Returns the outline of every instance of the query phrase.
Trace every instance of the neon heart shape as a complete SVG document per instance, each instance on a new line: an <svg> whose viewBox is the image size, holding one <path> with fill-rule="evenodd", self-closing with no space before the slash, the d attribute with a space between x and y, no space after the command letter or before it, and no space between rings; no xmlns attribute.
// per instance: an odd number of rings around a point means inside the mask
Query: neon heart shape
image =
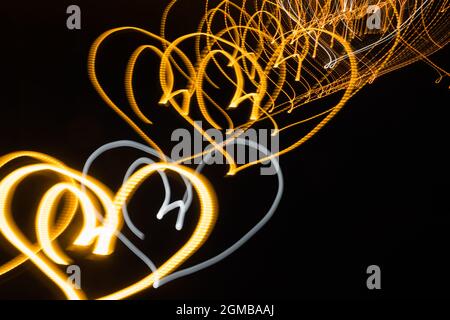
<svg viewBox="0 0 450 320"><path fill-rule="evenodd" d="M92 178L85 177L80 173L66 167L58 165L57 161L48 156L33 153L34 158L47 160L39 164L28 165L12 172L0 182L0 231L10 243L29 259L52 281L60 288L69 299L81 299L85 298L83 293L77 291L66 280L66 276L51 261L66 262L65 258L49 235L49 224L52 218L53 208L63 193L69 191L79 199L84 217L83 227L74 243L80 246L89 246L95 241L94 253L104 255L111 254L114 246L114 234L121 226L120 212L123 206L130 198L142 182L148 177L159 170L168 170L173 171L185 177L193 186L199 196L200 208L200 215L198 223L192 235L182 248L158 268L156 272L150 274L129 286L105 296L99 299L122 299L141 291L151 286L157 279L165 276L174 270L200 248L209 235L215 223L217 210L215 196L213 190L207 181L192 169L179 165L167 163L156 163L145 166L132 175L128 181L121 187L115 196L111 195L106 188ZM44 196L39 207L38 216L36 220L38 239L49 259L25 237L14 222L10 211L11 199L17 185L30 174L44 171L50 171L82 184L99 199L106 213L101 225L97 226L95 206L81 186L66 182L56 184ZM6 157L11 160L11 155Z"/></svg>

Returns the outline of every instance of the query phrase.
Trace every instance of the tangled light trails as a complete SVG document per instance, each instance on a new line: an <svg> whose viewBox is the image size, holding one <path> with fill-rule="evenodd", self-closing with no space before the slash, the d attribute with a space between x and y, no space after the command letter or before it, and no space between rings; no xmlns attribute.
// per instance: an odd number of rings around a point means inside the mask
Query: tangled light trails
<svg viewBox="0 0 450 320"><path fill-rule="evenodd" d="M150 110L145 110L140 106L135 94L134 74L139 60L144 58L144 52L153 52L160 60L159 80L163 94L158 103L171 106L225 156L230 165L230 176L267 158L237 167L231 156L194 122L193 111L199 111L203 119L216 129L247 129L256 125L272 126L277 134L290 137L282 140L294 140L271 157L277 157L301 146L325 126L342 108L355 93L379 76L421 59L432 65L440 74L439 79L449 75L426 57L449 43L447 1L351 1L242 1L237 2L225 0L218 2L206 1L206 12L196 32L184 35L169 41L165 29L178 0L172 0L162 17L161 36L136 27L122 27L107 31L98 38L92 47L89 59L89 74L95 88L108 105L124 119L151 147L162 151L146 132L146 125L151 125ZM128 116L125 110L111 99L101 84L96 68L97 55L106 40L127 30L146 35L151 43L139 46L130 57L125 73L125 90L132 113ZM189 43L196 47L196 59L191 60L181 47ZM375 5L379 14L378 29L368 26ZM230 92L230 101L225 105L216 99L217 91ZM312 106L312 102L340 94L335 104L325 100L321 107ZM297 138L292 138L299 134L296 130L300 124L313 126ZM220 85L209 73L212 68L222 76ZM237 109L247 109L247 115L244 119L235 116ZM200 157L203 153L191 157Z"/></svg>
<svg viewBox="0 0 450 320"><path fill-rule="evenodd" d="M163 277L169 274L200 248L213 228L216 217L216 202L214 193L206 180L189 168L168 163L154 163L143 167L132 175L114 196L103 186L90 178L86 178L80 173L57 164L56 160L44 155L36 154L23 153L6 158L5 163L14 160L18 157L29 156L53 163L43 163L25 166L14 171L0 182L0 230L8 241L29 259L71 299L79 299L84 297L81 291L75 289L67 280L67 276L56 267L54 263L65 265L69 264L69 260L54 243L55 237L51 237L52 222L55 210L63 192L67 191L74 195L81 204L80 208L83 214L84 223L74 245L88 247L96 240L93 253L103 255L111 254L114 248L114 232L120 228L121 217L120 213L123 207L146 178L155 172L163 170L171 170L185 177L198 193L200 204L200 216L197 226L188 242L156 271L137 282L123 289L101 298L102 299L123 299L152 285L158 277ZM29 175L41 171L50 171L58 174L63 179L74 179L71 183L64 182L56 184L45 194L40 203L36 220L37 246L31 243L15 224L11 211L11 199L17 185ZM99 199L105 213L101 226L97 226L96 204ZM71 205L68 210L70 215L64 219L62 223L64 227L57 229L60 234L63 228L68 226L75 212ZM81 188L80 182L92 192L91 196ZM41 248L47 256L39 252ZM2 269L2 273L9 270Z"/></svg>
<svg viewBox="0 0 450 320"><path fill-rule="evenodd" d="M38 268L70 299L86 299L85 293L68 284L65 275L56 265L66 265L72 262L56 241L72 223L77 212L82 213L82 222L73 245L86 248L91 247L94 254L107 256L113 253L117 237L151 268L151 273L137 282L99 299L120 299L128 297L153 285L157 286L208 267L234 252L265 224L273 214L281 198L283 178L276 158L301 146L322 129L347 103L353 95L382 75L420 60L427 62L438 72L438 81L450 74L429 60L428 56L445 46L449 40L448 24L449 18L448 1L419 0L354 1L350 0L317 0L205 1L205 12L195 31L171 39L167 31L172 12L182 0L172 0L164 11L159 35L137 27L119 27L102 33L90 48L88 71L92 84L104 102L138 133L147 145L126 141L115 142L102 147L91 155L81 173L67 167L52 157L34 152L18 152L0 158L0 168L9 168L19 158L31 158L33 162L10 172L0 181L0 232L22 254L0 267L0 277L29 260ZM228 175L234 175L251 166L270 160L277 168L279 189L273 205L261 221L230 248L220 254L197 265L174 273L176 269L201 247L211 232L217 215L217 207L213 188L200 173L204 163L195 170L183 165L185 161L204 156L208 157L219 151L229 163ZM123 219L133 233L143 240L145 235L131 220L126 205L138 187L153 173L158 173L163 181L166 196L156 217L160 219L173 210L178 210L176 229L182 229L186 215L196 194L200 204L199 222L187 243L159 268L120 233ZM159 104L168 107L198 131L212 145L209 149L182 159L168 159L164 150L151 137L151 131L163 127L152 120L152 108L144 108L138 100L136 74L142 59L149 58L158 60L159 68L157 77L161 90ZM106 40L117 40L119 35L131 32L145 36L147 41L133 50L124 73L124 93L129 105L120 105L112 99L97 68L99 52L107 46ZM44 171L60 179L44 193L37 210L35 225L37 244L30 241L17 227L11 211L13 198L17 187L25 178ZM122 185L115 195L105 185L89 176L88 172L94 160L104 152L121 147L135 148L157 158L142 157L133 162L125 174ZM274 153L240 138L241 133L255 126L270 127L285 143L278 153ZM240 144L259 150L264 156L260 159L238 166L234 158L224 147L228 144ZM186 189L183 199L171 202L170 184L165 171L173 171L183 178ZM219 143L197 124L197 120L205 121L213 128L234 133L226 141ZM189 46L195 54L185 51Z"/></svg>
<svg viewBox="0 0 450 320"><path fill-rule="evenodd" d="M100 239L105 234L107 241L102 250L94 249L93 254L111 254L115 245L113 236L117 236L140 259L150 267L151 274L135 284L99 299L121 299L145 289L152 285L156 288L174 280L202 270L224 259L242 246L270 220L279 204L283 190L283 179L280 166L275 158L271 160L276 170L278 178L278 190L270 209L254 227L230 247L219 254L191 267L172 273L173 270L199 248L201 244L209 234L216 216L210 213L215 209L214 199L211 188L199 174L215 150L211 149L207 155L204 162L198 166L195 173L182 166L165 163L156 163L148 157L142 164L149 163L128 178L115 196L104 186L86 175L86 173L96 157L109 150L122 147L130 147L142 150L156 156L156 151L150 149L144 145L130 141L118 141L106 145L100 148L90 156L84 168L85 173L79 173L68 168L56 160L46 155L32 152L21 152L9 155L0 159L0 165L4 166L22 157L29 157L45 163L25 166L14 171L0 182L0 201L2 205L0 219L0 232L23 254L0 267L0 275L6 274L29 259L71 299L85 299L83 291L74 288L66 280L67 276L52 264L67 265L71 263L71 259L64 254L56 242L58 237L68 228L75 215L78 201L85 221L74 244L80 248L91 246L97 237L98 241L95 248L99 247ZM189 242L160 268L155 268L148 257L131 244L121 233L117 232L121 227L121 212L127 212L126 205L133 193L144 180L147 174L158 172L164 182L168 180L165 172L168 168L180 174L186 183L186 193L182 200L170 203L170 185L166 186L165 200L158 214L165 213L178 207L187 210L192 202L192 184L197 192L202 192L204 196L200 196L200 204L206 206L200 213L200 221ZM59 175L62 180L70 181L56 184L45 193L39 206L36 221L37 244L32 244L16 225L12 216L11 207L12 198L17 185L30 175L45 170L51 171ZM233 143L249 146L266 155L271 154L266 148L251 141L238 138ZM59 220L55 221L56 209L64 191L71 197L65 203ZM104 217L98 215L101 209L96 208L97 198L101 199L105 211L109 210ZM129 216L126 221L129 227L134 226ZM129 173L134 166L136 160L127 171ZM86 189L92 190L92 194L88 193ZM207 198L202 203L202 197ZM182 203L174 206L178 202ZM98 227L97 219L100 223Z"/></svg>

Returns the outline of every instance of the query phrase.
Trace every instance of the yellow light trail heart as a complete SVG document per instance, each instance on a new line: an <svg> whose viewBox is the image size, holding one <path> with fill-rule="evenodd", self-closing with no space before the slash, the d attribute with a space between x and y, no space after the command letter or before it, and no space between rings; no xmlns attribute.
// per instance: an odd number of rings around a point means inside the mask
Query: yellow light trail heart
<svg viewBox="0 0 450 320"><path fill-rule="evenodd" d="M67 280L67 276L55 264L67 265L70 261L55 242L55 234L52 235L52 222L63 194L69 193L77 199L83 216L83 224L79 233L73 244L82 247L88 247L94 243L93 253L99 255L109 255L114 251L115 235L120 229L122 222L121 212L124 204L129 201L139 186L150 176L154 173L161 170L167 170L175 172L184 177L191 183L199 196L200 208L200 215L198 223L188 242L180 249L155 272L127 287L105 296L99 299L122 299L141 291L151 286L157 278L161 278L171 273L201 247L213 228L216 218L217 208L215 196L212 188L203 177L191 169L180 165L167 163L155 163L141 168L125 182L115 196L104 186L97 181L65 166L48 156L32 152L33 157L47 162L28 165L15 170L4 178L0 183L0 231L7 240L25 256L22 262L29 259L54 283L60 288L68 299L84 299L86 295L82 291L75 289ZM30 175L41 172L52 172L69 181L58 183L51 187L44 195L39 205L36 220L37 246L31 243L15 224L11 210L11 204L14 193L18 185ZM101 202L104 218L99 222L97 218L95 200ZM68 226L74 212L72 206L70 214L63 223L64 229ZM5 157L11 162L16 156L31 155L25 152ZM86 187L88 191L83 190L82 186ZM57 230L60 235L63 230ZM43 252L39 252L41 247Z"/></svg>

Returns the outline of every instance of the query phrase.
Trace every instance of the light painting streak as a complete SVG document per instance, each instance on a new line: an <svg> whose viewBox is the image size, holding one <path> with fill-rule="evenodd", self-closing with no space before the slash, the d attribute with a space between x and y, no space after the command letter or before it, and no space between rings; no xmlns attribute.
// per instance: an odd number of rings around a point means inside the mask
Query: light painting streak
<svg viewBox="0 0 450 320"><path fill-rule="evenodd" d="M425 0L390 0L380 1L324 0L306 1L302 0L222 1L205 0L205 11L195 30L169 40L167 25L171 23L171 12L181 0L172 0L164 11L159 35L133 26L118 27L104 32L93 42L88 59L88 74L94 88L105 103L145 141L146 145L126 140L109 143L96 150L87 160L81 172L75 171L52 157L36 152L16 152L0 158L0 168L8 168L21 157L35 161L13 170L0 180L0 232L21 254L0 267L0 277L29 260L55 284L68 299L86 299L87 295L67 282L67 276L57 266L73 263L58 243L59 236L70 227L76 214L81 212L82 222L73 244L97 255L112 255L118 239L149 267L150 273L140 280L98 299L124 299L151 287L157 287L215 264L236 251L269 221L279 204L283 190L283 178L277 158L302 146L324 128L347 104L352 96L381 76L420 60L432 66L439 74L438 82L449 73L432 62L429 56L449 43L449 9L447 1ZM218 214L214 189L201 173L208 159L217 152L224 156L228 165L228 175L232 176L247 168L270 161L277 171L278 190L271 208L252 229L225 251L199 264L176 271L189 257L199 250L210 234ZM126 206L141 184L154 173L159 173L165 193L163 202L155 217L162 219L173 210L177 210L176 230L181 230L195 193L198 197L200 208L198 224L190 238L172 257L158 267L121 232L123 219L132 233L142 240L146 236L132 221ZM163 92L157 103L192 127L211 145L206 149L182 159L170 159L148 132L164 127L150 118L151 109L142 107L137 98L137 69L146 52L159 62L157 80ZM123 75L125 96L129 105L124 107L112 99L97 70L99 51L125 32L146 36L146 41L133 50ZM39 203L34 221L37 244L33 243L19 228L13 218L12 203L16 188L28 177L44 172L59 178L58 182L46 190ZM135 160L124 173L122 184L116 195L99 181L89 176L89 171L96 159L109 150L125 147L140 150L148 155ZM279 151L272 153L261 145L241 138L246 129L257 127L268 127L287 141ZM245 145L262 153L264 157L238 166L233 156L227 152L226 145ZM183 199L171 201L171 186L166 171L174 172L182 178L186 189ZM202 120L212 128L234 132L225 142L216 142L202 126L198 125L197 120ZM379 28L368 28L368 5L377 5L382 13ZM201 158L202 162L195 170L182 165L185 161ZM195 53L195 59L182 49L190 46ZM326 102L325 97L334 97L334 103ZM244 117L235 115L242 110L246 111ZM296 130L308 126L304 132Z"/></svg>

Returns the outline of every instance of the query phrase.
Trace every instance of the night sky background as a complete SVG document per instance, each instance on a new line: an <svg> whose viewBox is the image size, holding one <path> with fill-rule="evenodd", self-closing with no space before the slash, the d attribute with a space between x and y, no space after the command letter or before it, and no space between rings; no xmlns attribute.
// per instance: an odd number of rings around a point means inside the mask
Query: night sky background
<svg viewBox="0 0 450 320"><path fill-rule="evenodd" d="M449 298L448 251L450 237L448 161L449 113L448 78L436 85L438 74L425 63L420 62L382 77L361 90L319 134L300 148L280 158L285 180L285 192L274 218L241 249L220 263L198 273L175 281L155 290L148 290L134 297L140 299L214 299L275 300L296 299ZM110 28L127 25L138 26L158 33L161 15L167 2L162 0L142 1L47 1L34 2L15 1L1 4L2 70L0 132L0 155L19 150L33 150L49 154L80 170L90 153L105 143L125 139L143 142L98 96L88 78L86 65L89 48L98 35ZM276 177L259 177L257 167L225 179L225 166L205 169L205 175L215 187L219 203L219 220L207 244L183 265L190 266L224 250L243 235L263 216L275 194ZM143 186L130 205L133 220L149 234L148 242L142 243L128 231L123 231L158 264L168 258L187 238L195 223L193 218L182 232L174 231L175 213L158 222L154 216L162 200L161 184L154 178L154 183ZM147 270L120 244L114 255L106 260L82 259L83 253L70 254L83 269L82 280L92 298L129 283ZM50 299L63 297L32 264L28 263L0 279L0 299ZM123 71L129 54L144 38L124 35L106 49L99 66L104 81L124 104ZM146 131L165 148L170 150L170 135L173 129L186 126L175 112L157 105L159 97L156 69L151 63L142 78L154 86L146 89L149 106L154 108L155 125ZM90 173L115 190L131 162L143 154L127 151L113 151L99 161ZM204 9L201 1L186 0L174 11L169 31L175 35L194 30ZM37 195L24 190L16 212L18 221L30 237ZM66 27L66 7L77 3L82 9L82 29L70 31ZM382 273L382 290L369 291L366 286L366 268L373 264L380 265ZM448 47L430 58L442 67L448 69ZM14 251L0 239L0 264L14 256ZM40 188L31 182L29 188ZM182 188L174 193L182 196Z"/></svg>

